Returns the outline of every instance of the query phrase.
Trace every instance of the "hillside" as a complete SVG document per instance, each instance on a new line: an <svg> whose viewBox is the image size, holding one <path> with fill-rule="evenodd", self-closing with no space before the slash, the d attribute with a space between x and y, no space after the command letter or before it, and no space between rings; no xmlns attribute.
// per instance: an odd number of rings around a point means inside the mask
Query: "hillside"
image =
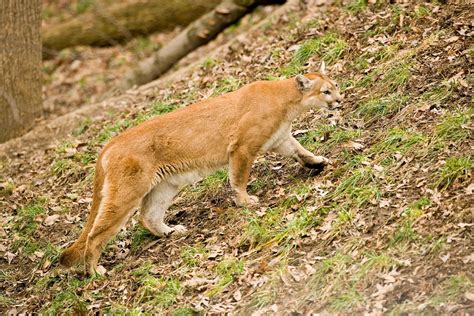
<svg viewBox="0 0 474 316"><path fill-rule="evenodd" d="M301 6L258 25L165 86L136 96L127 110L79 122L73 133L40 150L26 148L0 159L0 312L78 313L136 314L147 313L176 315L215 314L271 315L278 314L428 314L465 315L474 313L474 205L473 165L474 161L472 82L473 78L472 14L467 6L431 4L370 4L357 0L344 4ZM182 191L169 212L168 223L185 225L189 231L181 237L153 238L134 218L106 248L100 260L107 274L87 279L76 271L64 271L57 266L58 253L78 236L91 203L94 163L98 152L112 136L155 115L160 115L204 98L219 95L256 80L275 80L315 70L322 59L328 64L328 73L340 83L346 97L340 113L309 113L294 124L293 133L306 148L333 161L321 174L315 174L292 161L270 154L259 158L253 167L249 190L260 198L260 207L245 210L234 206L225 169Z"/></svg>

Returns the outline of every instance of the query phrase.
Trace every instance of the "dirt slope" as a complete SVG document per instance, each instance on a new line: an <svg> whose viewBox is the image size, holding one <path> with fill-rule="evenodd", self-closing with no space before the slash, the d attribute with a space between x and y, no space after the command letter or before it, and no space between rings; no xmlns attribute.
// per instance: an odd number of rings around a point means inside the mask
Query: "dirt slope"
<svg viewBox="0 0 474 316"><path fill-rule="evenodd" d="M1 162L0 311L56 313L148 313L182 315L205 314L375 314L437 314L464 315L474 313L473 191L472 174L474 159L472 85L472 16L466 6L419 4L364 5L362 0L344 4L304 6L248 34L216 57L207 60L192 72L159 92L144 108L137 108L96 121L84 120L71 136L46 149L27 155L20 152ZM187 225L189 231L186 235L155 239L133 220L105 249L101 263L107 271L104 277L85 278L73 271L63 271L57 267L57 257L61 249L77 237L91 201L91 183L95 158L102 145L115 134L154 115L159 115L203 98L233 90L245 83L260 79L271 80L314 69L322 58L328 63L330 74L338 80L347 96L341 113L310 113L295 124L294 133L308 149L332 159L332 165L320 174L313 174L291 161L272 155L259 158L253 169L250 191L260 197L261 207L250 210L236 208L232 203L226 170L221 171L182 192L171 209L168 222Z"/></svg>

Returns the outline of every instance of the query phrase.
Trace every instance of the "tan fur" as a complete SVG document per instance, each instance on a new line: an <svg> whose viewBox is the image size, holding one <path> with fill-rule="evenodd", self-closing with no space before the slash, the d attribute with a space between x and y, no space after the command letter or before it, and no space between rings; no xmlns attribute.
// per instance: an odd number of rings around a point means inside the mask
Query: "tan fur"
<svg viewBox="0 0 474 316"><path fill-rule="evenodd" d="M141 206L140 217L142 224L154 234L162 236L174 231L186 231L183 226L168 227L163 221L165 212L175 195L183 185L193 182L228 164L230 173L230 183L235 193L236 204L242 206L257 203L258 199L248 194L246 189L252 163L258 154L270 150L295 159L305 167L320 168L328 162L327 158L316 156L302 147L291 135L291 122L301 114L311 108L328 108L342 98L334 82L319 72L280 81L258 81L247 85L236 91L203 101L143 123L113 138L104 148L97 161L93 201L89 218L78 240L61 255L60 262L68 267L83 261L88 272L94 274L103 245L115 235L132 215L135 209ZM330 90L330 95L322 93Z"/></svg>

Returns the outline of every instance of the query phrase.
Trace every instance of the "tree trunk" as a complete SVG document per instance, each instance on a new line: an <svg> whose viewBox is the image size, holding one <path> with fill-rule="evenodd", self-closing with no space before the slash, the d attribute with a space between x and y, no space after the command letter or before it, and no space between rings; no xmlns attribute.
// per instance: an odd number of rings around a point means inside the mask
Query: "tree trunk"
<svg viewBox="0 0 474 316"><path fill-rule="evenodd" d="M184 56L198 47L208 42L229 25L235 22L249 11L255 0L223 0L217 7L189 25L183 31L167 44L151 56L140 63L137 68L128 73L121 85L125 89L135 85L140 85L152 81L169 69Z"/></svg>
<svg viewBox="0 0 474 316"><path fill-rule="evenodd" d="M118 42L128 41L137 35L145 35L153 32L172 29L178 25L186 25L216 6L221 0L135 0L131 2L117 4L110 7L97 6L89 13L84 14L65 22L46 27L43 31L43 45L45 57L52 56L55 52L64 48L79 45L101 46L114 45Z"/></svg>
<svg viewBox="0 0 474 316"><path fill-rule="evenodd" d="M34 120L42 114L41 95L41 37L40 33L41 19L41 0L0 0L0 7L0 126L0 143L24 133L34 125Z"/></svg>

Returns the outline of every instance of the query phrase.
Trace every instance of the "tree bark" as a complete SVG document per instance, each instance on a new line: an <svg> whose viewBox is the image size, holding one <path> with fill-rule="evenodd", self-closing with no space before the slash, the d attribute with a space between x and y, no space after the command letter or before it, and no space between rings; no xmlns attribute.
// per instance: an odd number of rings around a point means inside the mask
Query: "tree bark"
<svg viewBox="0 0 474 316"><path fill-rule="evenodd" d="M33 126L36 118L42 114L41 96L41 37L40 33L41 21L41 0L0 0L0 115L0 143L24 133Z"/></svg>
<svg viewBox="0 0 474 316"><path fill-rule="evenodd" d="M254 0L223 0L218 6L189 25L176 37L150 57L141 62L138 67L127 74L121 85L125 89L135 85L140 85L151 81L157 78L169 69L179 60L187 54L202 45L212 40L215 36L229 25L235 22L249 11L256 1Z"/></svg>
<svg viewBox="0 0 474 316"><path fill-rule="evenodd" d="M95 6L93 10L63 23L43 28L43 45L45 58L51 56L61 49L78 45L103 46L112 45L129 40L138 35L145 35L153 32L173 29L178 25L186 25L193 21L216 6L221 0L135 0L131 2L117 4L110 7Z"/></svg>

